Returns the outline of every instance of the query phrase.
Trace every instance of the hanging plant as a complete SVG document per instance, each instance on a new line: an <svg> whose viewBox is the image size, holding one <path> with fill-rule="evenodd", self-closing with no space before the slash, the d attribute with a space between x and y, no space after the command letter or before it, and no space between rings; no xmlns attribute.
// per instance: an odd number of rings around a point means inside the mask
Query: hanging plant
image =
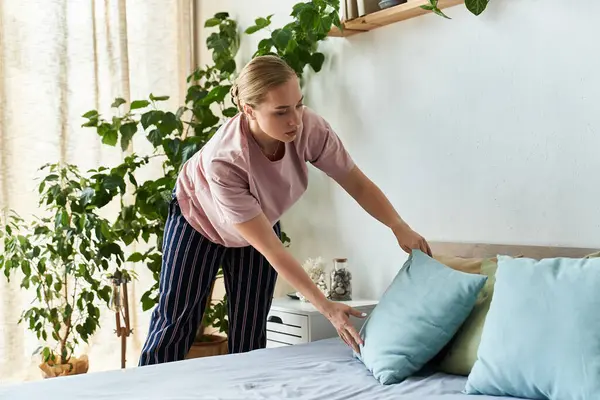
<svg viewBox="0 0 600 400"><path fill-rule="evenodd" d="M465 5L468 10L473 14L478 16L485 10L490 0L465 0ZM430 4L421 6L423 9L434 12L436 14L445 18L450 19L448 16L439 9L438 4L439 0L428 0Z"/></svg>

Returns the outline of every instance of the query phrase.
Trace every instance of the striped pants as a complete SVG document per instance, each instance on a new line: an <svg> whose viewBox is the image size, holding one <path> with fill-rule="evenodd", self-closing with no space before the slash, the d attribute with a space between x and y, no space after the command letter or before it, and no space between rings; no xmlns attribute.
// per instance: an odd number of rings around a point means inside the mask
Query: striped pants
<svg viewBox="0 0 600 400"><path fill-rule="evenodd" d="M175 196L169 206L169 215L166 221L163 248L163 259L159 285L159 301L152 313L149 330L139 361L139 366L182 360L189 351L202 318L210 288L221 265L223 270L225 287L228 298L228 318L229 322L228 341L229 354L243 352L266 347L266 318L271 305L277 274L262 255L251 246L240 248L229 248L213 243L191 227L183 217ZM274 228L279 237L280 228L278 222Z"/></svg>

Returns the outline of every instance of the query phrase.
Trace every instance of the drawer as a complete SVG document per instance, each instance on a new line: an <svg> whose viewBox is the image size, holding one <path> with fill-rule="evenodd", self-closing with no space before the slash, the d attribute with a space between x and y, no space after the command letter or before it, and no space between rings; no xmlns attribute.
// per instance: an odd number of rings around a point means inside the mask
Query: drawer
<svg viewBox="0 0 600 400"><path fill-rule="evenodd" d="M306 337L300 337L293 335L285 334L271 331L267 331L267 340L274 341L286 345L291 345L298 344L307 343L308 341Z"/></svg>
<svg viewBox="0 0 600 400"><path fill-rule="evenodd" d="M280 338L280 339L275 339L288 343L300 343L308 341L308 316L271 310L268 315L267 322L267 335L269 339L274 335ZM281 336L289 338L286 340L280 340Z"/></svg>

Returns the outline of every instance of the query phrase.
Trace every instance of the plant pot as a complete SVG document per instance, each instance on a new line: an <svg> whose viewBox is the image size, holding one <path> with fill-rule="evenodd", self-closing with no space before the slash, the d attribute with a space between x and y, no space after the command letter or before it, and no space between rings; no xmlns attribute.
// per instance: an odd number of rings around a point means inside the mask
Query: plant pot
<svg viewBox="0 0 600 400"><path fill-rule="evenodd" d="M83 355L79 358L71 357L67 363L60 363L60 358L58 358L57 363L53 363L52 361L44 362L39 365L44 379L53 378L63 376L82 374L87 373L89 366L89 361L87 355Z"/></svg>
<svg viewBox="0 0 600 400"><path fill-rule="evenodd" d="M195 341L192 345L186 357L186 359L215 356L228 354L228 348L227 337L216 335L204 335L205 341Z"/></svg>
<svg viewBox="0 0 600 400"><path fill-rule="evenodd" d="M407 2L407 0L381 0L379 3L379 7L382 9L384 9L399 5Z"/></svg>

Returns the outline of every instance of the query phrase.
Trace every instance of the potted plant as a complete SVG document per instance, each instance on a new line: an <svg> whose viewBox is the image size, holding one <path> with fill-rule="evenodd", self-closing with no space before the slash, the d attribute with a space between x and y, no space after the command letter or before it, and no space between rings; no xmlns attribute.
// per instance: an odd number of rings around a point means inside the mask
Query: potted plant
<svg viewBox="0 0 600 400"><path fill-rule="evenodd" d="M98 208L104 205L111 192L117 189L113 182L104 180L100 174L98 180L84 178L74 165L47 164L40 169L48 172L39 185L40 201L40 214L28 222L12 210L3 218L1 235L3 251L0 255L0 268L8 279L15 277L21 278L21 287L31 292L34 298L29 307L23 311L19 323L26 323L43 343L33 354L41 354L40 368L45 378L83 373L88 371L88 360L86 355L75 356L77 345L88 340L99 327L100 307L109 304L111 293L110 281L106 278L108 271L122 265L123 253L107 221L98 215Z"/></svg>

